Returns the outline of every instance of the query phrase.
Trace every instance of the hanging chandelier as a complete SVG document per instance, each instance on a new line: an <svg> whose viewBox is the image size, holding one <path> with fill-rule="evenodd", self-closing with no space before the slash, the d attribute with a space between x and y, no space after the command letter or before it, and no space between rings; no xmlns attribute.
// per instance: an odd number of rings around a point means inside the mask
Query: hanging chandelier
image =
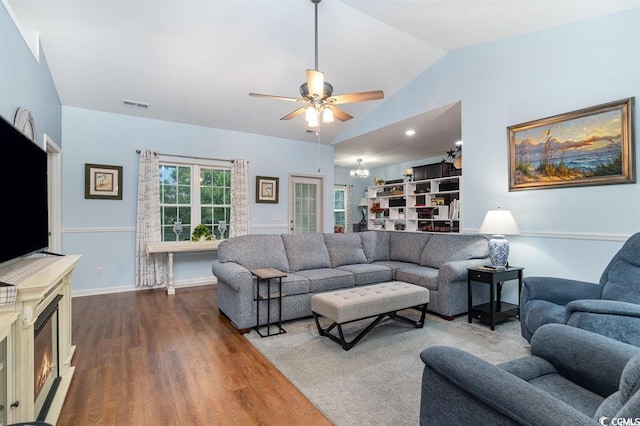
<svg viewBox="0 0 640 426"><path fill-rule="evenodd" d="M350 172L350 177L353 178L368 178L369 176L369 170L367 169L363 169L361 168L361 164L363 160L359 157L357 160L358 165L358 169L352 169Z"/></svg>

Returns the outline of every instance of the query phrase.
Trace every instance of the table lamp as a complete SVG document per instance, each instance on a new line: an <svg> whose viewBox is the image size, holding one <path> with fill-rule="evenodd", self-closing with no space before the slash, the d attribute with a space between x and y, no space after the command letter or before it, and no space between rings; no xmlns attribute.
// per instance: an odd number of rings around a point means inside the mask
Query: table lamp
<svg viewBox="0 0 640 426"><path fill-rule="evenodd" d="M509 244L505 237L507 235L519 234L520 230L511 212L507 210L503 210L498 207L498 209L488 211L479 229L479 233L493 235L489 242L489 254L492 266L497 267L504 267L508 264Z"/></svg>

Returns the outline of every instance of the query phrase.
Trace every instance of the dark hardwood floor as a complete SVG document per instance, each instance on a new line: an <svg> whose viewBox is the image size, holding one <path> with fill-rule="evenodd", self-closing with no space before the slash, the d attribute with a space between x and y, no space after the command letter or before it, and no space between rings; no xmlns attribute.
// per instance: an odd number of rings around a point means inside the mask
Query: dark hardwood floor
<svg viewBox="0 0 640 426"><path fill-rule="evenodd" d="M163 289L73 298L73 343L77 346L73 363L77 367L57 425L327 425L331 424L282 374L232 327L217 309L215 288L211 286L177 289L175 296L167 296Z"/></svg>

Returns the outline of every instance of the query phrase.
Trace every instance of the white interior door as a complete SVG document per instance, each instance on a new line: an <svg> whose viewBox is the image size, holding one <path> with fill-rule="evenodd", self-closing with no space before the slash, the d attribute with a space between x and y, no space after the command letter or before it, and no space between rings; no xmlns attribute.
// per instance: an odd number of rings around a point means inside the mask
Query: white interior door
<svg viewBox="0 0 640 426"><path fill-rule="evenodd" d="M322 232L323 226L323 214L322 216L324 202L323 197L324 178L318 176L290 175L289 188L289 233L301 234Z"/></svg>
<svg viewBox="0 0 640 426"><path fill-rule="evenodd" d="M61 147L46 134L44 136L47 158L48 201L49 219L49 238L48 251L55 253L61 253L61 165Z"/></svg>

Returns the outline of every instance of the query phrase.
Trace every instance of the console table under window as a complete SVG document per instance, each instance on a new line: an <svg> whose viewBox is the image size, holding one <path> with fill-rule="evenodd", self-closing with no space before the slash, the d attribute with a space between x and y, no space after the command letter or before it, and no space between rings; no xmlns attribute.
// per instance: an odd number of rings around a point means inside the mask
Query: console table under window
<svg viewBox="0 0 640 426"><path fill-rule="evenodd" d="M204 252L205 251L216 251L221 240L212 240L208 241L178 241L174 242L170 241L146 243L146 254L148 255L154 253L167 253L167 295L174 295L175 291L173 277L173 257L174 253Z"/></svg>

